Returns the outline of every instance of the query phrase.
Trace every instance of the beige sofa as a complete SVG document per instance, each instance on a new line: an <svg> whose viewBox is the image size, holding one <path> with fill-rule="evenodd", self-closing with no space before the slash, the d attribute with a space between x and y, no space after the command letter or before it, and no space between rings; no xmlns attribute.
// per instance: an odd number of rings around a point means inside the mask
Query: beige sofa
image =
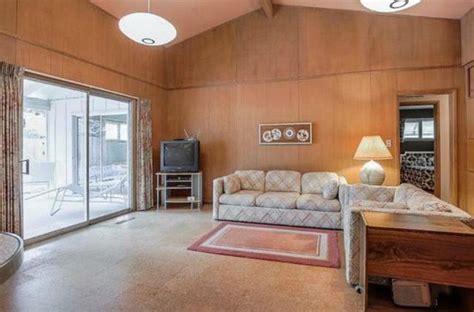
<svg viewBox="0 0 474 312"><path fill-rule="evenodd" d="M410 184L403 184L397 187L372 186L364 185L341 185L339 195L343 216L344 243L346 270L346 278L348 283L355 285L359 284L360 254L360 243L361 221L360 211L365 210L386 212L403 214L436 215L458 218L459 219L471 219L470 215L462 210L445 202L430 194Z"/></svg>
<svg viewBox="0 0 474 312"><path fill-rule="evenodd" d="M213 218L217 220L224 220L297 226L337 229L342 229L342 221L341 206L337 198L339 191L339 186L346 183L344 178L332 172L313 172L302 174L296 171L282 170L275 170L267 172L256 170L244 170L225 177L218 178L213 181Z"/></svg>

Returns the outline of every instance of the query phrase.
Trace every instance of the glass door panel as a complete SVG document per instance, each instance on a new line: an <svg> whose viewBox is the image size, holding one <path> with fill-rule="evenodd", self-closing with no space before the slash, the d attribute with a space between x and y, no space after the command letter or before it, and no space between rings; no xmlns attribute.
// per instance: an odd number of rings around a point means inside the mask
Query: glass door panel
<svg viewBox="0 0 474 312"><path fill-rule="evenodd" d="M30 79L24 79L23 138L22 156L24 169L23 182L24 235L26 239L38 236L87 221L86 204L86 189L83 182L86 173L83 159L78 159L78 154L84 154L86 145L84 128L78 127L77 120L85 118L87 103L87 93L71 88ZM75 171L75 167L82 168Z"/></svg>
<svg viewBox="0 0 474 312"><path fill-rule="evenodd" d="M96 95L90 95L89 118L89 200L90 218L93 219L124 210L129 209L130 171L130 140L129 136L130 118L130 102L126 100L119 100Z"/></svg>

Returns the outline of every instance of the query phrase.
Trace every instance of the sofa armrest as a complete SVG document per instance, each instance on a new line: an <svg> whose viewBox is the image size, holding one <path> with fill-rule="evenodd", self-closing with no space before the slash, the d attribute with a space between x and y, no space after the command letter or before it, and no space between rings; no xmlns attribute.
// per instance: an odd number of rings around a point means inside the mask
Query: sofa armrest
<svg viewBox="0 0 474 312"><path fill-rule="evenodd" d="M342 208L348 206L350 197L350 185L341 183L340 183L339 187L339 191L338 198L340 202Z"/></svg>
<svg viewBox="0 0 474 312"><path fill-rule="evenodd" d="M224 193L224 179L225 178L221 177L213 180L213 220L217 220L219 216L219 200L220 196Z"/></svg>
<svg viewBox="0 0 474 312"><path fill-rule="evenodd" d="M366 207L353 207L350 205L343 210L343 231L345 255L346 271L346 279L349 284L353 285L357 285L361 282L359 278L360 272L360 250L361 232L362 222L361 211L371 211L391 213L407 214L411 211L407 209L368 208Z"/></svg>

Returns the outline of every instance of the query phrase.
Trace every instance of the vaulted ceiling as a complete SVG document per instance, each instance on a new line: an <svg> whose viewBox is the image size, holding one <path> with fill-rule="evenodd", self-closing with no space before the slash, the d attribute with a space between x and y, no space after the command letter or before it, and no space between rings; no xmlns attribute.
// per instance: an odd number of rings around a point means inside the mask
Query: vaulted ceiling
<svg viewBox="0 0 474 312"><path fill-rule="evenodd" d="M151 0L151 11L171 21L177 29L178 35L176 40L172 44L177 43L240 16L260 8L262 0ZM459 19L473 7L474 0L424 0L419 5L403 11L399 14L445 18ZM358 0L273 0L273 4L313 7L338 9L367 11ZM118 18L130 13L147 10L147 0L89 0L94 4Z"/></svg>

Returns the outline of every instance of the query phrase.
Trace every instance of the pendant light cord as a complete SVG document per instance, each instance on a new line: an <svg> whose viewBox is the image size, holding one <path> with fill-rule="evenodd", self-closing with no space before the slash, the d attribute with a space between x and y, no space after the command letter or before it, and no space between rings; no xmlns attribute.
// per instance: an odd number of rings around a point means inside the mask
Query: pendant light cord
<svg viewBox="0 0 474 312"><path fill-rule="evenodd" d="M151 8L150 1L152 0L148 0L148 13L150 13L150 6Z"/></svg>

